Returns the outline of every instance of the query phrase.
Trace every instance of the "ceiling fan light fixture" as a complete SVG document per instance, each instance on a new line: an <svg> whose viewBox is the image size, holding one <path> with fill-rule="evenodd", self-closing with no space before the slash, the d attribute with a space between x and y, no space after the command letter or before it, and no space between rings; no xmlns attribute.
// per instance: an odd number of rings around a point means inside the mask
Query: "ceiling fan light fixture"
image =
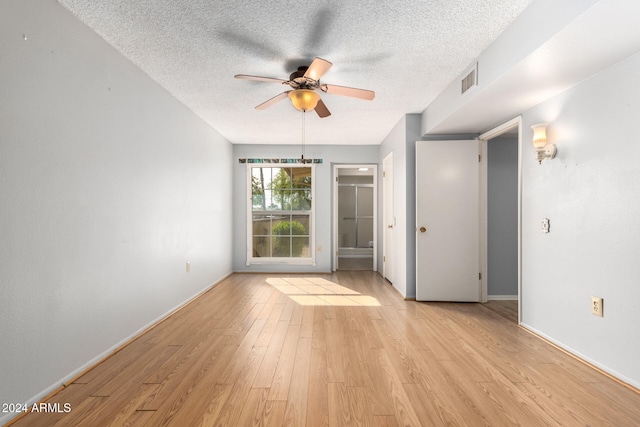
<svg viewBox="0 0 640 427"><path fill-rule="evenodd" d="M313 90L305 89L296 89L287 93L294 107L298 110L303 111L307 111L315 109L317 104L320 99L320 95Z"/></svg>
<svg viewBox="0 0 640 427"><path fill-rule="evenodd" d="M256 81L277 83L289 86L293 90L287 90L256 106L257 110L263 110L283 100L288 96L296 109L303 112L314 110L321 119L332 115L320 96L319 91L332 94L367 100L372 100L376 96L374 91L343 86L320 84L320 78L332 67L332 63L316 56L309 67L303 66L291 74L288 81L276 78L239 74L235 75L235 79L251 80Z"/></svg>

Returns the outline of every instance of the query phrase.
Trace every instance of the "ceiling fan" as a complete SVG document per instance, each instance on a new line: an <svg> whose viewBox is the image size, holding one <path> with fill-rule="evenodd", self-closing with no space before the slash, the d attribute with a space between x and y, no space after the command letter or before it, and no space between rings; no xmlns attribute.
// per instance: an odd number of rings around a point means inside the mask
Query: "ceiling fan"
<svg viewBox="0 0 640 427"><path fill-rule="evenodd" d="M320 79L331 67L332 63L316 56L310 66L302 66L290 75L289 80L240 74L234 76L235 78L248 80L277 83L289 85L292 89L284 92L274 97L255 107L260 110L265 109L271 106L285 98L289 97L294 107L301 111L315 110L319 117L323 118L331 115L331 114L317 92L314 92L318 89L326 93L358 98L366 100L371 100L376 96L374 91L342 86L320 83Z"/></svg>

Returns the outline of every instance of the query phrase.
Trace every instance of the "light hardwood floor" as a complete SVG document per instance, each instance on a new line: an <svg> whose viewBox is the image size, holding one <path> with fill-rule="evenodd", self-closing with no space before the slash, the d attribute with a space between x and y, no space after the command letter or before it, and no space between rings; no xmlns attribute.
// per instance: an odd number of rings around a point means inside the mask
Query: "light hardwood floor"
<svg viewBox="0 0 640 427"><path fill-rule="evenodd" d="M507 319L513 322L518 323L518 300L490 300L483 306L501 315Z"/></svg>
<svg viewBox="0 0 640 427"><path fill-rule="evenodd" d="M481 304L421 303L406 301L374 272L341 272L328 275L233 275L58 392L49 402L70 403L71 413L30 413L18 421L15 426L114 426L129 425L312 426L321 425L403 426L480 425L640 426L640 395L544 342Z"/></svg>
<svg viewBox="0 0 640 427"><path fill-rule="evenodd" d="M338 262L338 270L349 270L372 271L373 269L373 257L359 258L339 257Z"/></svg>

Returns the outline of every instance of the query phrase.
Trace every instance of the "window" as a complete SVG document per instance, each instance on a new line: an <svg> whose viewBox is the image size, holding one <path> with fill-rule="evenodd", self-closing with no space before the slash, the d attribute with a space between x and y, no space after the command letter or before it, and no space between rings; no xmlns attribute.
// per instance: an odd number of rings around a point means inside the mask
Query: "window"
<svg viewBox="0 0 640 427"><path fill-rule="evenodd" d="M313 264L315 260L313 240L313 196L314 188L313 184L314 166L248 165L248 186L249 204L247 238L247 265L259 263L292 263Z"/></svg>

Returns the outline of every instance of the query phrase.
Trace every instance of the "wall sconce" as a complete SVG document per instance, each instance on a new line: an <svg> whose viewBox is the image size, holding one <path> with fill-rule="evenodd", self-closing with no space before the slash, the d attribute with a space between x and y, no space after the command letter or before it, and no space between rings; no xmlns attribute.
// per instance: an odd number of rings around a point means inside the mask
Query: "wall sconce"
<svg viewBox="0 0 640 427"><path fill-rule="evenodd" d="M547 143L546 131L547 125L545 122L540 124L536 124L531 127L534 133L533 136L533 143L536 159L541 165L542 160L547 159L552 159L556 156L557 150L554 144Z"/></svg>

